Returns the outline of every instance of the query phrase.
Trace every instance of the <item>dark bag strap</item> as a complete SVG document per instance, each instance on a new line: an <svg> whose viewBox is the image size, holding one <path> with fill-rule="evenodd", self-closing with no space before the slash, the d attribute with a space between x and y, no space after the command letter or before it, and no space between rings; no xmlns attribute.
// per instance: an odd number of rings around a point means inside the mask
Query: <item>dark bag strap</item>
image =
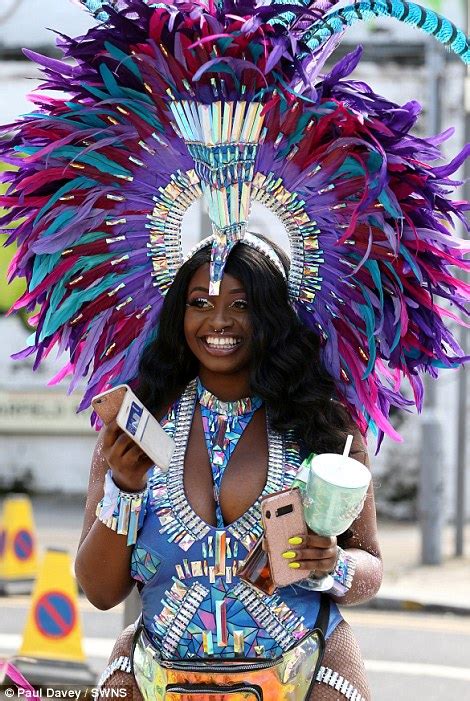
<svg viewBox="0 0 470 701"><path fill-rule="evenodd" d="M322 592L320 600L320 606L317 617L313 628L319 629L322 633L325 638L327 630L329 621L330 609L330 598L327 593Z"/></svg>

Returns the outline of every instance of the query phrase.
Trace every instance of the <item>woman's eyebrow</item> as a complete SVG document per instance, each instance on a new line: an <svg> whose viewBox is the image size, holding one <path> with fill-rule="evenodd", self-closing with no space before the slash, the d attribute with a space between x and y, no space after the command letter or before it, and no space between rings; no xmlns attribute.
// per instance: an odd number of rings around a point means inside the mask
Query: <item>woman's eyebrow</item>
<svg viewBox="0 0 470 701"><path fill-rule="evenodd" d="M201 286L197 286L193 288L192 288L189 293L190 294L193 292L197 291L201 291L207 293L209 292L208 288L206 288Z"/></svg>

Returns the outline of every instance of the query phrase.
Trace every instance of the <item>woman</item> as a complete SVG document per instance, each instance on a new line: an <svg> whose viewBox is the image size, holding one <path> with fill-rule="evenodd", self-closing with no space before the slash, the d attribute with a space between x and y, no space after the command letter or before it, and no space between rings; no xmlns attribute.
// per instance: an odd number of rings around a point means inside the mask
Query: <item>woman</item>
<svg viewBox="0 0 470 701"><path fill-rule="evenodd" d="M213 478L211 467L211 434L201 416L201 403L208 400L200 395L191 419L181 479L182 511L188 505L204 523L226 531L249 511L259 521L258 496L274 489L269 471L266 420L269 416L269 428L286 436L293 434L297 443L296 466L309 452L341 451L351 422L342 406L332 401L333 385L318 363L318 339L301 325L289 303L286 281L280 270L282 252L270 249L279 262L277 267L265 254L245 243L235 246L228 259L219 297L208 295L210 247L206 246L186 262L177 275L164 303L158 337L145 353L140 364L140 398L166 425L169 407L175 405L188 384L197 377L204 388L223 402L236 402L246 397L260 397L241 435L222 480ZM145 488L150 461L114 423L103 430L94 456L82 540L76 560L77 578L90 601L103 610L122 602L138 579L139 590L148 585L139 578L137 565L124 536L113 533L94 516L102 495L105 473L110 466L114 481L123 491L137 492ZM334 571L339 545L355 560L356 568L351 588L344 597L332 599L347 605L366 601L378 591L382 571L377 536L372 486L363 511L348 533L338 538L323 538L310 532L307 541L295 547L285 543L286 557L299 564L306 578L314 571L317 575ZM176 573L175 563L198 560L198 543L185 553L176 545L168 545L166 534L157 534L159 504L166 500L162 495L146 517L152 524L135 546L170 560L171 568L162 564L153 578L152 594L143 598L144 616L147 622L160 613L162 592ZM343 676L365 699L370 698L360 652L351 630L334 606L330 615L326 653L322 664ZM291 586L284 599L296 614L296 599L307 620L315 621L320 594ZM118 670L107 679L106 686L133 686L132 675ZM339 691L318 681L312 699L337 699ZM359 431L355 430L354 456L368 465L365 443ZM111 659L129 654L131 631L123 635ZM285 464L278 488L288 487L294 476L291 465ZM186 586L208 578L190 577L183 580ZM225 591L236 590L238 579L235 575ZM167 489L166 478L159 477L159 486ZM175 471L170 467L167 480L175 479ZM252 647L246 645L244 653L253 656ZM214 483L221 499L214 501ZM229 636L228 647L233 651L233 636ZM154 630L154 642L163 640ZM159 587L155 579L167 577ZM270 244L260 241L267 250Z"/></svg>
<svg viewBox="0 0 470 701"><path fill-rule="evenodd" d="M380 584L380 570L372 493L354 528L337 542L310 534L306 542L286 543L285 558L306 576L301 586L284 587L277 599L260 603L235 577L260 529L255 502L262 491L275 492L292 481L303 457L312 451L341 450L354 422L356 457L367 460L361 433L399 438L389 420L389 408L422 407L423 389L419 374L460 366L467 358L446 325L448 300L464 311L470 288L453 274L451 266L466 268L464 245L450 231L455 220L465 223L466 202L452 201L453 175L470 152L470 146L446 165L439 162L441 137L417 138L412 131L421 109L415 100L398 106L349 76L362 56L360 46L327 72L324 66L349 25L382 15L421 28L470 64L470 41L445 18L410 2L356 4L335 10L336 2L261 3L245 1L153 3L148 0L82 1L101 23L78 40L61 36L60 45L67 62L33 55L48 74L36 109L15 126L13 135L0 143L8 190L0 202L8 210L1 222L12 226L9 241L18 243L11 274L26 277L28 290L13 308L37 309L35 337L18 358L36 353L36 366L57 344L71 359L54 381L72 375L72 388L86 376L87 385L80 409L86 408L95 394L134 379L142 352L139 392L177 445L169 477L148 470L152 465L114 426L103 431L94 457L83 540L77 561L77 575L94 604L105 609L123 600L137 579L142 596L145 630L137 638L136 655L160 680L164 675L151 653L152 644L170 659L244 655L262 659L306 652L308 632L325 613L318 596L309 590L308 573L334 570L345 604L368 599ZM331 597L324 664L314 694L368 697L362 665L353 639L335 604ZM246 235L251 201L261 202L283 222L292 248L289 272L272 247ZM182 269L181 221L190 205L204 196L214 235L210 248L197 253ZM102 489L119 517L109 523L119 529L146 504L146 517L132 553L123 538L103 525ZM129 635L120 641L115 669L128 670ZM411 385L413 398L403 392L404 379Z"/></svg>

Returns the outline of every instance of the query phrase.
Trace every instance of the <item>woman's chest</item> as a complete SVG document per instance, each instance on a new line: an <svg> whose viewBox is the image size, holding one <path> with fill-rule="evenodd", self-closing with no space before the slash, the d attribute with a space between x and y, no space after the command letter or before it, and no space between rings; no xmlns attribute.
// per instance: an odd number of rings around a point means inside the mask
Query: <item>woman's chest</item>
<svg viewBox="0 0 470 701"><path fill-rule="evenodd" d="M209 525L216 525L216 504L219 503L225 525L230 524L238 520L257 500L264 490L267 480L269 468L269 453L266 426L266 418L264 410L258 410L236 442L236 445L228 460L220 459L221 465L210 464L217 458L208 448L200 414L196 409L191 427L184 459L184 491L193 510ZM218 478L214 479L214 471L217 471Z"/></svg>
<svg viewBox="0 0 470 701"><path fill-rule="evenodd" d="M239 541L249 550L262 531L260 516L260 498L289 487L298 471L301 461L300 447L291 433L281 434L271 428L264 410L256 412L251 422L245 427L243 436L232 453L219 482L219 494L215 494L214 476L200 415L196 400L194 382L187 389L178 403L162 421L162 426L175 439L175 449L168 473L164 474L156 469L150 479L150 513L157 517L157 527L154 532L157 539L162 538L186 551L216 530L224 529L230 537ZM216 517L216 496L223 509L223 526Z"/></svg>

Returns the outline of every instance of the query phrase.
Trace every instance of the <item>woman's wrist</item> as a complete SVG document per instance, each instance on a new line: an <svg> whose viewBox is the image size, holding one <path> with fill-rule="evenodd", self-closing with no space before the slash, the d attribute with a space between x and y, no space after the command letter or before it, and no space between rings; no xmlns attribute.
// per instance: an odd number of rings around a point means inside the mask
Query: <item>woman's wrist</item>
<svg viewBox="0 0 470 701"><path fill-rule="evenodd" d="M380 556L357 548L347 548L346 552L348 559L353 560L355 569L350 588L343 593L339 593L337 589L334 588L328 592L339 604L347 606L363 603L374 597L378 591L381 585L383 568Z"/></svg>
<svg viewBox="0 0 470 701"><path fill-rule="evenodd" d="M123 492L130 494L137 494L143 491L147 488L147 478L145 475L145 479L138 484L136 484L135 480L127 482L127 480L121 476L116 476L112 469L110 468L111 478L116 487Z"/></svg>
<svg viewBox="0 0 470 701"><path fill-rule="evenodd" d="M104 495L97 507L96 514L99 521L118 534L127 535L127 544L132 545L136 543L138 531L142 525L146 510L148 495L148 490L146 486L138 492L121 490L114 480L110 469L105 476Z"/></svg>
<svg viewBox="0 0 470 701"><path fill-rule="evenodd" d="M334 596L341 597L345 596L351 588L356 568L356 559L349 554L339 546L337 546L337 556L334 568L329 574L333 577L334 583L329 593Z"/></svg>

